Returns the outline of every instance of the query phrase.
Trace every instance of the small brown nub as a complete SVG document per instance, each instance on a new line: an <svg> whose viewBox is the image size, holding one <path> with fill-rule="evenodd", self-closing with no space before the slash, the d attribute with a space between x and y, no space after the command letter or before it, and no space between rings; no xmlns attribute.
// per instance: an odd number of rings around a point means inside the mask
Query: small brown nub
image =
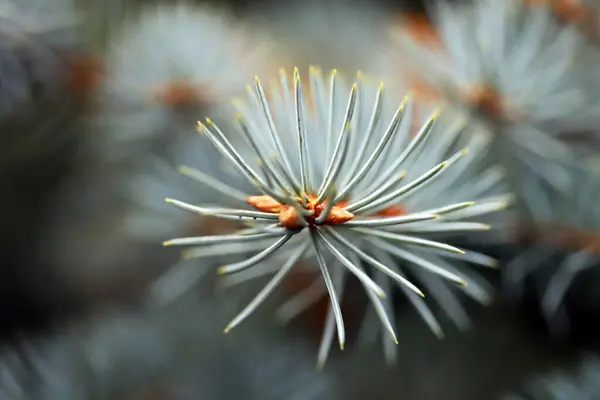
<svg viewBox="0 0 600 400"><path fill-rule="evenodd" d="M412 37L421 43L430 45L436 47L441 44L440 36L435 26L427 16L421 13L411 13L401 16L402 23Z"/></svg>
<svg viewBox="0 0 600 400"><path fill-rule="evenodd" d="M259 196L247 196L246 200L248 204L260 211L270 213L279 213L282 209L282 205L272 198L272 197L264 195Z"/></svg>
<svg viewBox="0 0 600 400"><path fill-rule="evenodd" d="M189 82L181 80L175 80L164 85L158 92L158 98L164 103L174 107L182 107L199 102L199 94L197 88Z"/></svg>
<svg viewBox="0 0 600 400"><path fill-rule="evenodd" d="M331 225L335 225L342 224L351 220L354 219L354 214L345 210L342 208L334 206L331 210L324 223Z"/></svg>
<svg viewBox="0 0 600 400"><path fill-rule="evenodd" d="M299 223L299 217L297 212L295 208L285 204L282 208L279 214L279 222L281 226L290 229L297 229L303 226Z"/></svg>

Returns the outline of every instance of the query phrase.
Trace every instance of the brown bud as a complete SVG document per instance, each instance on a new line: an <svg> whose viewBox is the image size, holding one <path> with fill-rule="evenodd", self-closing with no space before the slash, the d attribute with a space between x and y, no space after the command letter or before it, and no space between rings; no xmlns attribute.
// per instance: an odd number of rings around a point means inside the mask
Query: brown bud
<svg viewBox="0 0 600 400"><path fill-rule="evenodd" d="M263 196L248 196L246 199L247 203L258 210L269 213L279 213L282 209L282 205L269 196L261 195Z"/></svg>
<svg viewBox="0 0 600 400"><path fill-rule="evenodd" d="M354 219L354 214L339 207L333 206L325 222L327 224L334 225L338 224L342 224L351 220Z"/></svg>
<svg viewBox="0 0 600 400"><path fill-rule="evenodd" d="M295 208L285 204L282 208L279 214L279 221L281 226L290 229L296 229L302 226L299 221L299 217L297 212Z"/></svg>

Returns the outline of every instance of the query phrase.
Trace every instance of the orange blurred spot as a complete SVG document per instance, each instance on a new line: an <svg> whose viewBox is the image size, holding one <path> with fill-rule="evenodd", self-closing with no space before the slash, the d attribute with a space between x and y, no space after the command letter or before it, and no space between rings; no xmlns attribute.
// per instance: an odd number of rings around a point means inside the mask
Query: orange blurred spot
<svg viewBox="0 0 600 400"><path fill-rule="evenodd" d="M593 11L590 7L584 4L579 0L522 0L527 4L533 6L549 6L559 19L563 21L574 22L578 23L585 22Z"/></svg>
<svg viewBox="0 0 600 400"><path fill-rule="evenodd" d="M422 13L403 13L400 17L400 23L403 29L405 29L411 37L420 43L437 47L441 46L441 40L437 29L428 16Z"/></svg>
<svg viewBox="0 0 600 400"><path fill-rule="evenodd" d="M558 16L562 19L569 21L578 22L582 22L587 19L587 15L593 12L590 7L583 4L578 0L556 0L554 3L554 10Z"/></svg>
<svg viewBox="0 0 600 400"><path fill-rule="evenodd" d="M584 3L580 0L522 0L532 6L539 6L550 7L552 11L560 22L574 24L578 26L582 31L585 34L595 41L600 41L600 13L596 6Z"/></svg>
<svg viewBox="0 0 600 400"><path fill-rule="evenodd" d="M485 112L489 117L500 119L506 117L506 111L501 97L495 89L487 85L473 85L462 92L463 99L469 106L476 107Z"/></svg>
<svg viewBox="0 0 600 400"><path fill-rule="evenodd" d="M159 89L157 96L160 100L162 102L174 107L184 107L196 103L200 100L198 88L189 82L182 80L175 80L170 82Z"/></svg>
<svg viewBox="0 0 600 400"><path fill-rule="evenodd" d="M69 67L67 73L67 85L75 94L82 95L87 95L93 92L99 85L105 75L104 69L99 60L88 54L75 54L69 61Z"/></svg>
<svg viewBox="0 0 600 400"><path fill-rule="evenodd" d="M553 245L564 250L573 251L579 251L585 249L594 253L600 254L600 232L586 229L580 229L566 225L554 224L522 225L519 229L519 239L524 242L530 243L532 242L536 243L545 242Z"/></svg>
<svg viewBox="0 0 600 400"><path fill-rule="evenodd" d="M386 208L376 213L377 216L388 217L402 216L408 214L407 208L403 205L401 204L397 204L399 205L393 205Z"/></svg>

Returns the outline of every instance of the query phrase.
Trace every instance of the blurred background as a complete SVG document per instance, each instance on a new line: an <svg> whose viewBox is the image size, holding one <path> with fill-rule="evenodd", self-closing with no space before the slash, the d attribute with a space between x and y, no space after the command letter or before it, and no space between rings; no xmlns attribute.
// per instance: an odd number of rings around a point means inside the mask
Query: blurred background
<svg viewBox="0 0 600 400"><path fill-rule="evenodd" d="M600 269L596 268L600 249L600 146L599 2L595 0L221 0L0 0L0 211L0 399L128 399L375 399L435 400L539 399L600 400ZM191 165L237 189L239 179L215 149L197 138L196 122L210 116L226 133L235 121L231 100L243 97L257 74L265 86L280 79L280 69L290 72L296 65L307 87L309 66L338 70L351 81L358 71L385 82L391 93L410 93L419 104L439 106L485 137L485 149L474 168L499 172L516 201L493 222L489 238L454 236L450 242L493 258L497 268L473 268L493 299L482 305L461 295L447 297L445 283L439 290L441 302L429 304L444 333L435 332L399 290L391 293L398 345L392 357L384 338L369 331L369 300L356 280L347 280L341 305L349 339L343 352L333 343L325 366L317 361L329 303L317 268L294 269L262 307L229 334L222 329L261 289L278 266L228 280L219 279L214 272L221 259L182 257L179 248L163 248L162 242L175 237L226 234L239 228L230 221L198 219L164 204L164 197L185 198L194 204L226 202L217 191L182 176L177 165ZM465 174L456 176L451 196L492 179L492 174Z"/></svg>

